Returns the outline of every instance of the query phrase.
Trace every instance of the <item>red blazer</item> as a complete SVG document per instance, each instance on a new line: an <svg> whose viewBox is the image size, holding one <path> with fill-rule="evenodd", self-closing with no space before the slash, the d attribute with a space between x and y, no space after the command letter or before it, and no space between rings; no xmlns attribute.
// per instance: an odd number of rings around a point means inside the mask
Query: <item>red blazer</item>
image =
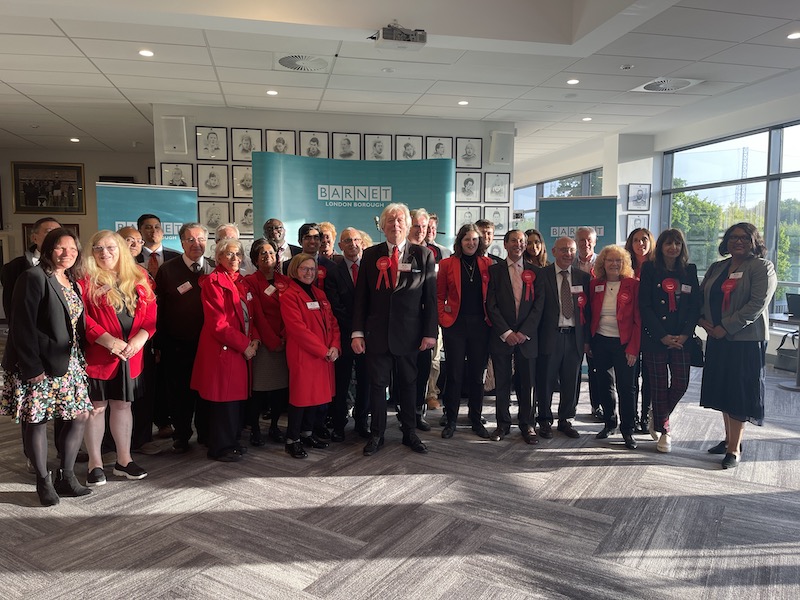
<svg viewBox="0 0 800 600"><path fill-rule="evenodd" d="M340 332L330 304L323 290L312 285L312 291L319 308L309 307L313 302L305 291L293 279L280 297L280 309L287 332L286 356L289 373L289 403L294 406L303 407L320 405L330 402L335 392L334 363L327 361L325 357L329 348L336 347L341 354Z"/></svg>
<svg viewBox="0 0 800 600"><path fill-rule="evenodd" d="M622 278L618 294L616 315L621 344L627 344L625 354L638 355L640 350L641 332L641 324L638 299L639 281L632 277ZM591 313L591 332L592 336L596 335L599 324L601 311L607 283L606 279L593 279L589 285ZM598 287L603 287L599 292Z"/></svg>
<svg viewBox="0 0 800 600"><path fill-rule="evenodd" d="M460 258L456 256L451 256L440 261L437 279L437 304L439 325L446 328L452 326L457 319L460 307L462 289L461 280L463 271ZM488 269L492 262L487 256L477 257L477 263L481 278L484 312L487 323L489 323L485 305L489 279Z"/></svg>
<svg viewBox="0 0 800 600"><path fill-rule="evenodd" d="M286 338L285 328L281 314L279 301L280 291L274 284L270 290L270 284L266 278L259 270L254 273L246 276L244 280L250 292L255 300L254 305L259 314L256 323L261 341L267 349L274 352L283 346ZM276 271L274 275L274 283L280 285L281 280L288 286L288 279Z"/></svg>
<svg viewBox="0 0 800 600"><path fill-rule="evenodd" d="M246 400L250 394L251 387L249 365L243 354L252 339L260 339L258 332L256 303L250 291L245 299L250 319L249 333L245 335L245 323L240 294L230 275L220 265L210 274L199 279L204 320L199 339L190 385L205 400L219 402Z"/></svg>
<svg viewBox="0 0 800 600"><path fill-rule="evenodd" d="M112 380L118 372L121 359L95 342L102 334L107 333L123 340L122 330L114 308L103 299L96 303L91 300L89 292L92 285L87 277L81 284L86 322L86 335L87 343L85 354L87 364L86 371L89 377L102 380ZM148 290L137 284L136 291L138 298L129 339L144 328L151 339L156 329L157 306L155 296L149 301L144 300ZM131 378L136 378L141 374L144 364L144 352L141 350L128 360Z"/></svg>

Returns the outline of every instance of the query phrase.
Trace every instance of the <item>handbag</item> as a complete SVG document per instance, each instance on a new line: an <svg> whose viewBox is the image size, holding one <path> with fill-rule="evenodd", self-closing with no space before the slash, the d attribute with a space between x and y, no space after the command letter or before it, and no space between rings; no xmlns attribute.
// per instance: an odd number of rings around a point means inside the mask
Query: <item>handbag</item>
<svg viewBox="0 0 800 600"><path fill-rule="evenodd" d="M704 361L703 342L697 335L693 335L690 341L690 365L694 367L704 367Z"/></svg>
<svg viewBox="0 0 800 600"><path fill-rule="evenodd" d="M797 357L798 353L797 344L798 332L789 332L784 335L780 344L776 350L776 361L774 367L778 369L792 372L796 372L797 368ZM793 348L782 348L786 342L790 338Z"/></svg>

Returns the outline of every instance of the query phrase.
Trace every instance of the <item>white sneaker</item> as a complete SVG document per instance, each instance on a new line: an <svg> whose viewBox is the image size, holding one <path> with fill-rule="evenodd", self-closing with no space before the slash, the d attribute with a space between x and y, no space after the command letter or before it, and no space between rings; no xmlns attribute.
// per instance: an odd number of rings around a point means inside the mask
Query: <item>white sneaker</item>
<svg viewBox="0 0 800 600"><path fill-rule="evenodd" d="M657 448L658 452L667 453L671 452L671 437L669 433L662 433L659 439L658 438Z"/></svg>
<svg viewBox="0 0 800 600"><path fill-rule="evenodd" d="M659 433L655 431L654 427L653 412L651 407L648 411L648 429L649 433L654 441L659 440Z"/></svg>

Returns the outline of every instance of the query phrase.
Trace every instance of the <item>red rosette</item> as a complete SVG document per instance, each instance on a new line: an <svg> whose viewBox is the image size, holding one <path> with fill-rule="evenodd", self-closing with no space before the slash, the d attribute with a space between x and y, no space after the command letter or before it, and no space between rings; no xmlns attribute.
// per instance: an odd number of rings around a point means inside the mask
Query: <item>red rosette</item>
<svg viewBox="0 0 800 600"><path fill-rule="evenodd" d="M283 292L287 289L287 285L285 281L276 279L274 283L274 287L280 292L278 293Z"/></svg>
<svg viewBox="0 0 800 600"><path fill-rule="evenodd" d="M580 315L581 325L585 325L585 307L587 304L587 300L586 296L584 292L577 293L577 303L579 310Z"/></svg>
<svg viewBox="0 0 800 600"><path fill-rule="evenodd" d="M661 285L663 290L668 294L669 298L669 312L677 312L676 297L676 292L679 285L679 281L673 278L667 278L663 280Z"/></svg>
<svg viewBox="0 0 800 600"><path fill-rule="evenodd" d="M376 261L376 265L379 270L379 274L378 279L376 285L376 290L379 290L381 286L381 282L384 282L386 289L390 289L390 284L389 279L388 270L390 266L390 260L387 256L382 256Z"/></svg>
<svg viewBox="0 0 800 600"><path fill-rule="evenodd" d="M318 266L317 277L318 279L323 280L326 278L327 272L325 267L323 266Z"/></svg>
<svg viewBox="0 0 800 600"><path fill-rule="evenodd" d="M524 299L527 301L533 301L533 283L535 279L535 274L532 270L524 269L521 277L525 287L524 294Z"/></svg>
<svg viewBox="0 0 800 600"><path fill-rule="evenodd" d="M489 275L488 273L484 273L481 275L483 283L488 283L489 281Z"/></svg>
<svg viewBox="0 0 800 600"><path fill-rule="evenodd" d="M621 292L618 297L620 302L625 304L629 303L631 299L631 295L630 294L626 292Z"/></svg>
<svg viewBox="0 0 800 600"><path fill-rule="evenodd" d="M734 279L728 278L723 283L721 287L724 295L722 302L722 310L723 312L727 311L730 307L730 299L732 291L737 287L738 283L738 279Z"/></svg>

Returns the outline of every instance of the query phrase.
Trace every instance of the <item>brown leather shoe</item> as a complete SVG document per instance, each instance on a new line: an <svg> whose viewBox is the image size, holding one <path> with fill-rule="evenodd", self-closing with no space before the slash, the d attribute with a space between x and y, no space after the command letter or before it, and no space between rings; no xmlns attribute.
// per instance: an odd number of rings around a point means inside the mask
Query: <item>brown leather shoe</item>
<svg viewBox="0 0 800 600"><path fill-rule="evenodd" d="M539 443L539 440L534 428L532 426L521 430L522 437L525 442L530 445L535 445Z"/></svg>

